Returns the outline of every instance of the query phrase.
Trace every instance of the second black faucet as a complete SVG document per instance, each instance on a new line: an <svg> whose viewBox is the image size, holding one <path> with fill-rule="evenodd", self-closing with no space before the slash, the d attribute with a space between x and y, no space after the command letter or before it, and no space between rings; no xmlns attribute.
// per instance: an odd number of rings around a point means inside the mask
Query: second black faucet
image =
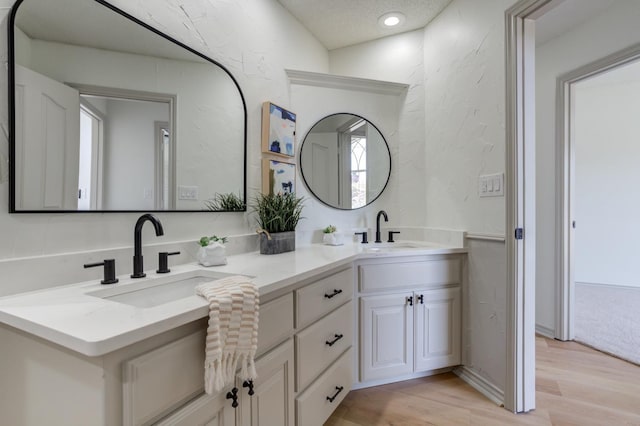
<svg viewBox="0 0 640 426"><path fill-rule="evenodd" d="M376 218L376 232L375 237L376 235L375 243L380 243L382 242L381 238L380 223L380 219L383 215L385 222L388 222L388 217L387 213L383 210L380 210L377 215Z"/></svg>

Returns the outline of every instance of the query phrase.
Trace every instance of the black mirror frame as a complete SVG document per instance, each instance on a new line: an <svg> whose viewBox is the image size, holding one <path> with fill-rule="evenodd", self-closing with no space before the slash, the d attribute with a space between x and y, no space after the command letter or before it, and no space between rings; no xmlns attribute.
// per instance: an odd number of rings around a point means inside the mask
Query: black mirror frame
<svg viewBox="0 0 640 426"><path fill-rule="evenodd" d="M15 205L16 198L15 189L15 79L15 37L14 30L17 11L24 0L17 0L12 7L8 23L8 79L9 157L9 213L139 213L143 210L33 210L16 210ZM236 79L225 66L201 53L122 10L104 0L86 0L95 2L105 7L176 45L221 68L231 79L235 85L241 98L244 112L244 153L243 158L244 178L243 199L246 206L241 210L216 210L215 213L222 212L247 212L247 196L247 108L244 95ZM165 213L198 212L213 213L209 210L144 210L152 212Z"/></svg>
<svg viewBox="0 0 640 426"><path fill-rule="evenodd" d="M384 135L376 125L366 118L354 113L346 112L338 112L323 117L314 123L307 132L300 147L298 157L298 161L300 165L300 174L305 185L310 194L312 194L314 198L323 204L333 209L345 211L355 211L367 207L378 199L384 192L390 181L392 168L392 159L389 145ZM309 134L318 123L325 119L338 115L350 115L364 120L375 128L382 137L389 157L389 170L385 184L375 198L365 204L364 206L356 208L343 208L334 206L324 201L314 193L306 179L302 169L302 150L305 142Z"/></svg>

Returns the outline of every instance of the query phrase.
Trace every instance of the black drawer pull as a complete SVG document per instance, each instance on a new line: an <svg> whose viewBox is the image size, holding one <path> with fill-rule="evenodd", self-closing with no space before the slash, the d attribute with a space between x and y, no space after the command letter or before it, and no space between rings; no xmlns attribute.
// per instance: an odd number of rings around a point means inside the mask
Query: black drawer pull
<svg viewBox="0 0 640 426"><path fill-rule="evenodd" d="M420 304L424 304L424 297L421 293L421 295L417 296L417 300L418 300Z"/></svg>
<svg viewBox="0 0 640 426"><path fill-rule="evenodd" d="M329 402L333 402L341 391L345 388L341 386L336 386L336 393L332 396L327 396L326 398Z"/></svg>
<svg viewBox="0 0 640 426"><path fill-rule="evenodd" d="M407 303L410 305L408 306L413 306L413 296L409 296L408 298L407 296Z"/></svg>
<svg viewBox="0 0 640 426"><path fill-rule="evenodd" d="M334 289L333 293L331 294L325 294L324 297L328 299L330 299L339 294L342 293L343 290L341 289Z"/></svg>
<svg viewBox="0 0 640 426"><path fill-rule="evenodd" d="M232 406L233 408L237 408L238 406L238 390L235 386L230 392L227 392L226 397L226 399L231 399L232 401Z"/></svg>
<svg viewBox="0 0 640 426"><path fill-rule="evenodd" d="M331 341L326 341L325 343L329 346L331 347L332 346L339 340L344 337L343 334L336 334L334 335L335 339Z"/></svg>

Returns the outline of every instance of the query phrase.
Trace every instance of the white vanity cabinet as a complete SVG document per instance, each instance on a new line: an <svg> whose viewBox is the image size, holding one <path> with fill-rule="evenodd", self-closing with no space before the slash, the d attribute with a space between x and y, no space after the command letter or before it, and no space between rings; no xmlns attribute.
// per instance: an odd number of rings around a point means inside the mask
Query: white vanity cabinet
<svg viewBox="0 0 640 426"><path fill-rule="evenodd" d="M458 365L461 361L461 298L462 258L458 255L436 255L401 258L371 259L358 263L358 289L360 340L359 367L359 382L391 381L395 378L405 378L411 375Z"/></svg>

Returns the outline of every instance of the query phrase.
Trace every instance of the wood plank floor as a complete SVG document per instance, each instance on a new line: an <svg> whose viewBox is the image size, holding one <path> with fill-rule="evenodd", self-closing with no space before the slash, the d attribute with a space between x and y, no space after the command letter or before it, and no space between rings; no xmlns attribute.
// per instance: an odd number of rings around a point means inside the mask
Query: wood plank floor
<svg viewBox="0 0 640 426"><path fill-rule="evenodd" d="M607 355L574 342L562 342L536 337L536 409L530 413L515 415L496 405L451 373L354 391L349 394L324 426L357 426L492 425L640 425L640 367Z"/></svg>

